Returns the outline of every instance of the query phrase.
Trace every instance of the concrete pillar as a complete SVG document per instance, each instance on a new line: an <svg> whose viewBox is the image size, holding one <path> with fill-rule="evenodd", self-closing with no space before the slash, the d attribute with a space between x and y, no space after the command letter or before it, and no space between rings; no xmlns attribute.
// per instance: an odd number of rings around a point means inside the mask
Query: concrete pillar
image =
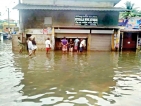
<svg viewBox="0 0 141 106"><path fill-rule="evenodd" d="M22 15L22 11L19 10L19 33L23 33L24 31L23 22Z"/></svg>
<svg viewBox="0 0 141 106"><path fill-rule="evenodd" d="M139 33L137 33L137 40L136 45L136 49L140 48L139 47L138 44L139 46L138 42L139 38Z"/></svg>
<svg viewBox="0 0 141 106"><path fill-rule="evenodd" d="M111 39L111 48L113 52L115 49L115 34L116 33L112 34Z"/></svg>
<svg viewBox="0 0 141 106"><path fill-rule="evenodd" d="M121 44L121 52L123 48L123 42L124 32L122 32L121 35L121 40L120 38L121 42L120 40Z"/></svg>
<svg viewBox="0 0 141 106"><path fill-rule="evenodd" d="M55 48L55 31L53 26L52 29L52 34L51 38L52 44L52 50L56 49Z"/></svg>
<svg viewBox="0 0 141 106"><path fill-rule="evenodd" d="M18 37L22 38L22 36L20 35L12 35L12 50L15 51L19 51L20 47L17 45L19 45L18 42Z"/></svg>
<svg viewBox="0 0 141 106"><path fill-rule="evenodd" d="M115 32L112 37L112 50L119 51L120 41L120 29L119 29L116 31Z"/></svg>
<svg viewBox="0 0 141 106"><path fill-rule="evenodd" d="M117 34L116 44L118 45L118 49L117 49L119 52L119 48L120 38L120 29L118 29Z"/></svg>
<svg viewBox="0 0 141 106"><path fill-rule="evenodd" d="M87 47L88 52L90 50L91 42L91 34L88 34L88 38Z"/></svg>

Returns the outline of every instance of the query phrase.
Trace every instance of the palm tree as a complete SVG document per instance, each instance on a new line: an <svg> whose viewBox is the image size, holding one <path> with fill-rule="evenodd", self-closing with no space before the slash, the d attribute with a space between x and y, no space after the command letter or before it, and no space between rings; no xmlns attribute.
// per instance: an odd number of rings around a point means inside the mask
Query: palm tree
<svg viewBox="0 0 141 106"><path fill-rule="evenodd" d="M141 11L138 11L138 12L137 16L141 17Z"/></svg>
<svg viewBox="0 0 141 106"><path fill-rule="evenodd" d="M121 12L120 14L120 18L125 18L123 19L127 18L126 19L131 17L135 17L139 15L138 14L137 8L134 8L134 3L132 3L129 1L128 0L125 4L125 8L128 9L124 12Z"/></svg>

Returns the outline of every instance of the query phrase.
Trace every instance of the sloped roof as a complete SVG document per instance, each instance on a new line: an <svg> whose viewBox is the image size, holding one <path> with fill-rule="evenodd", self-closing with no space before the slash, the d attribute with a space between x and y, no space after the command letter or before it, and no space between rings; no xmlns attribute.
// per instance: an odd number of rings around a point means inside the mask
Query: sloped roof
<svg viewBox="0 0 141 106"><path fill-rule="evenodd" d="M106 7L108 8L102 7L104 8L98 7L82 7L68 6L63 6L49 5L37 5L23 4L19 4L15 6L14 9L25 10L72 10L76 11L74 10L81 11L120 11L118 12L123 11L127 10L126 9L114 7Z"/></svg>

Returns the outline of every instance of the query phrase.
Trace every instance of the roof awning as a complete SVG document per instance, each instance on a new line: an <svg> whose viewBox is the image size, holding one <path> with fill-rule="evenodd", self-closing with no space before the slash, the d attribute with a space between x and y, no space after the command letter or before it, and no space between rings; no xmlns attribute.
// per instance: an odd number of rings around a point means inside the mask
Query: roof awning
<svg viewBox="0 0 141 106"><path fill-rule="evenodd" d="M94 34L113 34L114 32L114 30L91 30L91 33Z"/></svg>
<svg viewBox="0 0 141 106"><path fill-rule="evenodd" d="M23 4L19 4L15 6L14 9L25 10L72 10L77 11L75 10L80 11L118 11L119 12L127 10L126 9L114 7L106 7L108 8L104 7L103 8L101 7L82 7L68 6L63 6L49 5L37 5Z"/></svg>
<svg viewBox="0 0 141 106"><path fill-rule="evenodd" d="M131 32L132 33L141 32L141 29L121 29L121 32Z"/></svg>
<svg viewBox="0 0 141 106"><path fill-rule="evenodd" d="M60 28L63 29L120 29L120 27L118 26L80 26L74 25L76 26L51 26L54 27L56 29Z"/></svg>

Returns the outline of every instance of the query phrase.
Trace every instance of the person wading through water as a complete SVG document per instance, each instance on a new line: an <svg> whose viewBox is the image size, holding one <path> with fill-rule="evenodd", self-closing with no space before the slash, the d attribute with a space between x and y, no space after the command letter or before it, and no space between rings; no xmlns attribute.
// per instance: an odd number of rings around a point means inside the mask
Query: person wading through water
<svg viewBox="0 0 141 106"><path fill-rule="evenodd" d="M46 48L46 54L49 53L51 47L51 43L49 38L47 38L45 42Z"/></svg>
<svg viewBox="0 0 141 106"><path fill-rule="evenodd" d="M31 38L29 38L28 45L29 55L30 57L33 53L33 46Z"/></svg>
<svg viewBox="0 0 141 106"><path fill-rule="evenodd" d="M37 47L35 39L35 36L32 41L33 47L33 53L35 56L35 54Z"/></svg>
<svg viewBox="0 0 141 106"><path fill-rule="evenodd" d="M67 49L68 41L65 37L61 40L62 48L63 53L67 52Z"/></svg>

